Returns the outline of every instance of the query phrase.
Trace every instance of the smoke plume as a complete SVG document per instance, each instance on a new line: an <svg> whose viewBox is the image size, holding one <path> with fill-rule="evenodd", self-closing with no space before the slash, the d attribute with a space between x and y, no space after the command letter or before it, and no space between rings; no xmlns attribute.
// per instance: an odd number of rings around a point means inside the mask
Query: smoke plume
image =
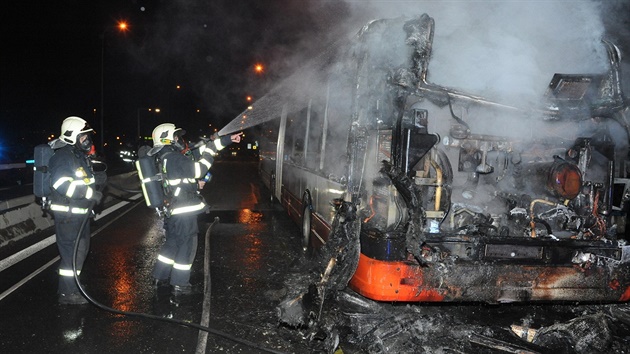
<svg viewBox="0 0 630 354"><path fill-rule="evenodd" d="M349 1L352 10L361 18L385 18L426 13L435 19L435 33L432 57L428 77L429 81L506 102L526 104L539 98L546 88L554 73L603 73L607 68L606 53L601 41L605 31L598 2L592 1L507 1Z"/></svg>

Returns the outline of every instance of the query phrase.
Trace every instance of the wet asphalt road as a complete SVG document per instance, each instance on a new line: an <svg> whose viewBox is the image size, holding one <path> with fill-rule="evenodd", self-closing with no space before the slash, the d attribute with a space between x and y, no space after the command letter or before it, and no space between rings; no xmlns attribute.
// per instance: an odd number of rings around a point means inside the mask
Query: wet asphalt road
<svg viewBox="0 0 630 354"><path fill-rule="evenodd" d="M265 352L265 348L286 352L305 352L299 332L277 327L274 310L282 284L280 274L299 252L299 242L295 235L297 229L278 207L269 203L269 192L260 188L255 163L224 162L215 164L213 180L203 191L211 205L211 213L199 217L201 234L191 282L197 284L200 294L174 298L168 289L155 289L151 284L151 270L163 238L162 220L142 202L130 204L113 217L100 220L92 226L92 233L102 228L93 236L90 253L81 275L81 281L89 295L99 303L118 310L146 314L188 322L201 323L204 277L210 281L209 327L233 338L248 340L260 347L253 347L211 334L207 340L207 352L250 353ZM56 292L57 281L56 262L0 301L0 353L190 353L196 351L199 333L197 329L135 316L129 317L110 313L93 305L65 306L57 304ZM53 245L27 262L13 266L8 277L2 276L3 289L17 278L32 272L36 265L54 258L57 252ZM211 262L208 274L204 276L205 230L217 216L220 221L212 227L209 246Z"/></svg>
<svg viewBox="0 0 630 354"><path fill-rule="evenodd" d="M150 273L163 236L161 220L141 202L133 203L94 224L91 251L80 279L89 295L98 302L115 309L199 324L205 309L209 314L209 326L215 333L207 335L206 353L262 353L270 351L290 353L311 353L325 345L307 340L313 329L290 329L277 323L276 307L285 297L284 281L288 271L300 257L299 230L278 205L269 203L269 191L261 186L254 162L229 162L217 163L213 170L214 179L202 192L211 205L210 213L200 217L200 238L191 281L202 291L205 279L209 281L210 304L205 307L203 293L182 297L173 297L168 290L152 288ZM472 304L378 304L368 301L344 301L324 303L322 321L323 326L339 325L334 330L339 334L342 353L630 353L630 310L627 304L532 304L496 305ZM128 317L105 311L93 305L61 306L56 303L56 261L0 301L0 353L195 353L198 349L199 333L197 329L138 316ZM3 272L0 283L2 291L56 256L54 245ZM513 324L549 331L545 347L528 344L509 331ZM208 244L204 232L217 216L220 222L212 227ZM207 243L209 253L209 270L203 268Z"/></svg>

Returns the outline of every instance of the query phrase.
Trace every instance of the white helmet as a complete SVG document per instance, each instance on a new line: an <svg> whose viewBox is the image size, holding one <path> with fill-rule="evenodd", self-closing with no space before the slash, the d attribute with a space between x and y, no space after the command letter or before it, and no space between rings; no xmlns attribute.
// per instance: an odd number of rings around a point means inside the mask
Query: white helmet
<svg viewBox="0 0 630 354"><path fill-rule="evenodd" d="M85 120L79 117L73 116L68 117L62 122L61 129L60 139L69 144L73 145L77 143L77 137L82 133L93 132L93 130Z"/></svg>
<svg viewBox="0 0 630 354"><path fill-rule="evenodd" d="M153 130L152 134L153 144L155 148L157 146L170 145L174 143L174 137L183 135L186 132L180 128L176 128L174 124L170 123L164 123L159 125Z"/></svg>

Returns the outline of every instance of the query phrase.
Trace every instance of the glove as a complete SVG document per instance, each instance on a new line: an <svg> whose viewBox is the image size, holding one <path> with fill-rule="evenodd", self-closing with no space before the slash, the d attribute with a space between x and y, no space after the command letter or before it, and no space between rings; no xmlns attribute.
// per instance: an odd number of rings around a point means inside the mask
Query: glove
<svg viewBox="0 0 630 354"><path fill-rule="evenodd" d="M101 201L103 197L103 193L99 191L94 191L94 192L91 199L95 201L96 204L99 204Z"/></svg>

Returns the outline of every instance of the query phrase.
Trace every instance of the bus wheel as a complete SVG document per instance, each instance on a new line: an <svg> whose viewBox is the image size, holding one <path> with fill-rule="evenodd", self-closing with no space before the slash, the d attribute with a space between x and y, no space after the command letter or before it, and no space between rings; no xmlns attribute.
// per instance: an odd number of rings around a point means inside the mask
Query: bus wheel
<svg viewBox="0 0 630 354"><path fill-rule="evenodd" d="M312 213L311 209L309 205L305 205L304 210L302 216L302 234L301 240L302 248L303 252L307 252L311 247L310 243L311 225Z"/></svg>

